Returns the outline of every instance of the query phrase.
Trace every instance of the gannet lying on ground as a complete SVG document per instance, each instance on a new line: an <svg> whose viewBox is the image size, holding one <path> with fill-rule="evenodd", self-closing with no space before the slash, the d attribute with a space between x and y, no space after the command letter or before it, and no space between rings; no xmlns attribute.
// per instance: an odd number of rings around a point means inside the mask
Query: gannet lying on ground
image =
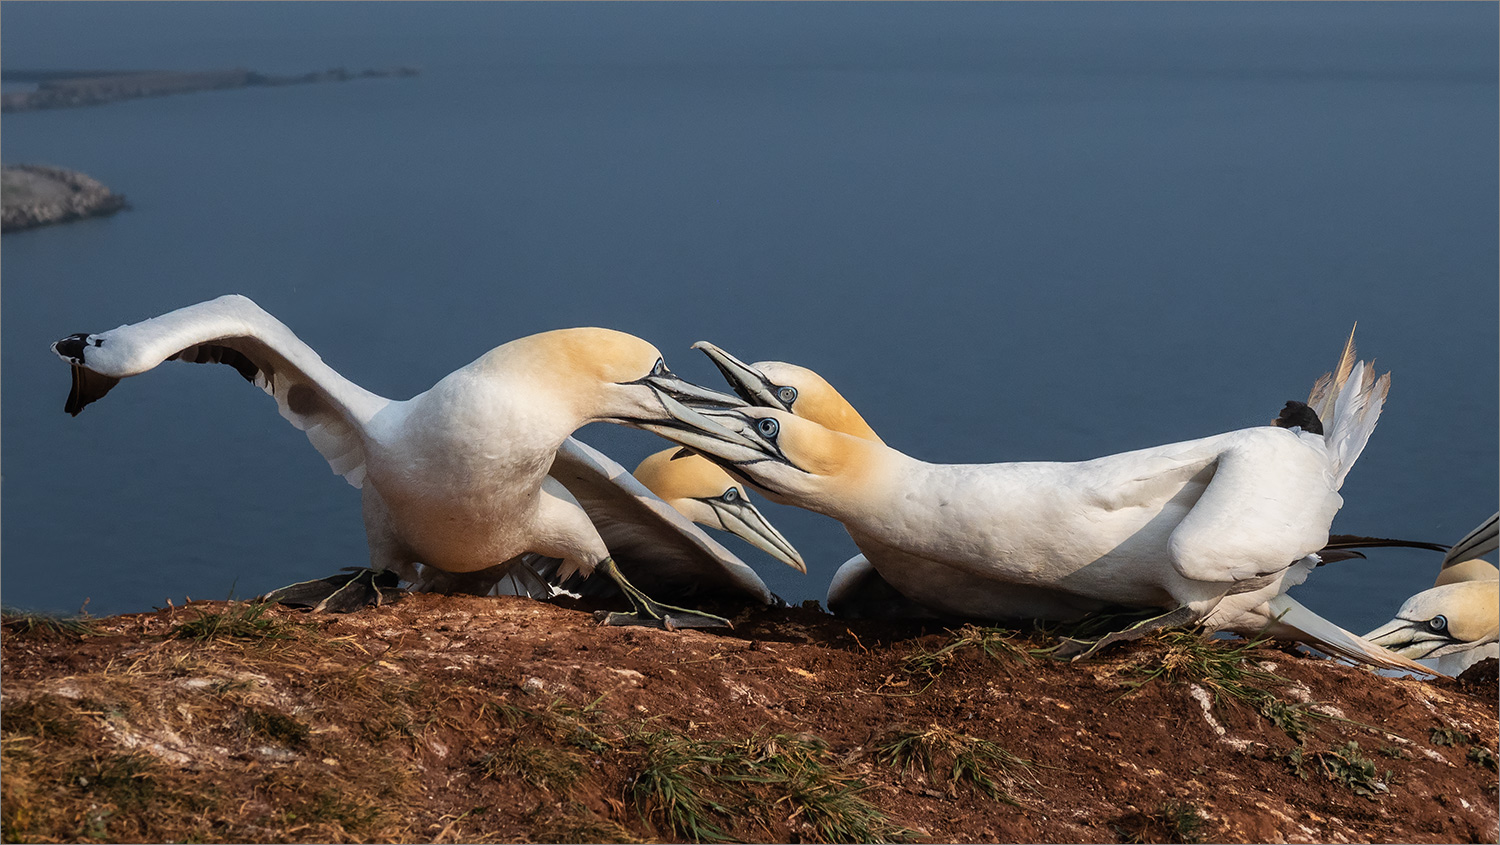
<svg viewBox="0 0 1500 845"><path fill-rule="evenodd" d="M1435 659L1438 670L1451 675L1459 675L1471 665L1487 658L1500 657L1500 573L1494 565L1477 557L1496 550L1500 535L1497 531L1498 512L1451 548L1433 588L1415 594L1404 602L1394 619L1365 635L1366 639L1412 659Z"/></svg>
<svg viewBox="0 0 1500 845"><path fill-rule="evenodd" d="M766 605L779 601L751 568L694 524L701 524L731 532L797 570L807 571L800 555L751 503L742 488L718 466L696 455L671 460L681 450L674 447L647 457L633 474L594 448L570 436L560 447L549 474L573 494L597 528L619 570L636 587L654 596L682 599L716 595L748 596ZM530 553L515 561L473 573L448 573L422 565L414 590L514 595L546 598L562 592L603 597L617 592L614 581L599 575L559 579L562 561Z"/></svg>
<svg viewBox="0 0 1500 845"><path fill-rule="evenodd" d="M559 449L574 430L591 421L607 421L666 430L682 425L713 432L717 427L678 401L690 399L705 407L734 403L734 398L690 384L669 372L655 347L628 334L594 327L545 332L504 344L438 381L432 388L404 402L381 397L343 378L280 322L243 296L229 295L106 332L74 334L55 343L52 349L72 365L73 385L65 410L74 415L109 391L120 379L150 370L167 359L228 364L275 398L283 416L304 432L335 471L360 490L372 568L415 581L418 563L456 574L482 570L532 552L562 559L562 576L601 570L617 582L637 612L617 615L609 621L677 626L726 625L719 617L659 604L628 583L610 556L597 528L571 492L548 474Z"/></svg>
<svg viewBox="0 0 1500 845"><path fill-rule="evenodd" d="M926 464L871 440L845 435L776 408L701 409L735 437L684 427L657 432L711 458L776 501L805 507L840 520L878 573L904 595L941 613L972 618L1070 620L1112 604L1169 610L1145 628L1196 622L1207 628L1296 639L1349 658L1391 668L1430 671L1337 627L1284 594L1315 566L1341 499L1337 491L1375 426L1390 382L1355 360L1352 335L1337 369L1314 386L1302 425L1259 427L1076 463Z"/></svg>

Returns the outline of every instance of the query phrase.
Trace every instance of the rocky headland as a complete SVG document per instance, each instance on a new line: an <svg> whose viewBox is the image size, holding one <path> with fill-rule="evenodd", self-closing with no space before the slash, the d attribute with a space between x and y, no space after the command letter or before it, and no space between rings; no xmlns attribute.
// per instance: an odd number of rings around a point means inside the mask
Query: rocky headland
<svg viewBox="0 0 1500 845"><path fill-rule="evenodd" d="M34 165L17 165L0 167L0 231L9 232L54 224L89 217L109 215L127 207L126 198L85 174L60 168Z"/></svg>
<svg viewBox="0 0 1500 845"><path fill-rule="evenodd" d="M358 79L416 76L419 69L403 66L393 68L350 71L342 67L296 75L271 75L243 69L190 72L158 71L6 71L0 78L7 82L36 83L36 90L0 94L0 112L18 112L47 109L102 105L123 100L205 91L261 86L277 86L326 82L342 82Z"/></svg>

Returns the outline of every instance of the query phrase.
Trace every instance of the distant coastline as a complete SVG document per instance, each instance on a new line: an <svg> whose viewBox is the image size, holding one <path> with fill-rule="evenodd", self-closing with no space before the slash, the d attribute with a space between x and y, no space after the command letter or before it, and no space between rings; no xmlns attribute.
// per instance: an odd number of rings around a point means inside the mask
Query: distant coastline
<svg viewBox="0 0 1500 845"><path fill-rule="evenodd" d="M97 70L51 71L6 71L0 75L0 81L12 83L37 83L36 90L0 94L0 112L15 112L102 105L123 100L205 91L266 86L278 86L324 82L342 82L356 79L416 76L421 72L415 67L402 66L384 69L371 69L355 72L342 67L296 75L271 75L243 69L189 72L161 71L101 71Z"/></svg>
<svg viewBox="0 0 1500 845"><path fill-rule="evenodd" d="M106 216L128 207L125 197L85 174L65 169L33 165L20 165L0 167L0 196L3 200L3 210L0 214L0 230L7 233L91 217Z"/></svg>

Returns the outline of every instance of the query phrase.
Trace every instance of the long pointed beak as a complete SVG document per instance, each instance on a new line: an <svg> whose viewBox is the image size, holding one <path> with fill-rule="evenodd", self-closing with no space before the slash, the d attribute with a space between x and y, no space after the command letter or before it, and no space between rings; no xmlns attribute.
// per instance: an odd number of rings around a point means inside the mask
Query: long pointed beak
<svg viewBox="0 0 1500 845"><path fill-rule="evenodd" d="M733 409L691 409L662 396L663 403L670 410L676 404L675 419L664 424L653 421L630 420L630 424L657 434L692 450L724 466L740 465L772 460L785 463L786 459L775 446L757 432L755 419Z"/></svg>
<svg viewBox="0 0 1500 845"><path fill-rule="evenodd" d="M658 374L649 376L643 381L659 393L668 395L681 402L701 407L732 408L745 404L734 396L704 387L685 380L668 370Z"/></svg>
<svg viewBox="0 0 1500 845"><path fill-rule="evenodd" d="M776 396L776 387L764 374L708 341L698 341L692 348L703 351L722 373L734 391L748 404L790 411L791 407Z"/></svg>
<svg viewBox="0 0 1500 845"><path fill-rule="evenodd" d="M1417 624L1400 618L1396 618L1364 635L1363 639L1398 653L1402 653L1402 649L1410 646L1414 643Z"/></svg>
<svg viewBox="0 0 1500 845"><path fill-rule="evenodd" d="M773 527L753 504L742 498L732 504L719 498L705 500L718 517L721 527L798 571L806 575L806 566L800 554L778 530Z"/></svg>

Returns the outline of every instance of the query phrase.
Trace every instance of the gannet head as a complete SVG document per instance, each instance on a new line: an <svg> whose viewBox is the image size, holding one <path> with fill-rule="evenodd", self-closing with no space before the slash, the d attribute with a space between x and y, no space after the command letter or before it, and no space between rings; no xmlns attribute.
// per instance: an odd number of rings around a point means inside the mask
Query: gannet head
<svg viewBox="0 0 1500 845"><path fill-rule="evenodd" d="M819 374L807 368L782 362L770 361L747 364L708 341L699 341L692 347L703 351L719 369L736 393L751 405L783 410L819 424L829 429L876 442L882 442L873 430L847 400Z"/></svg>
<svg viewBox="0 0 1500 845"><path fill-rule="evenodd" d="M1500 569L1487 561L1476 558L1452 564L1443 568L1436 579L1435 586L1440 586L1468 581L1493 581L1500 580Z"/></svg>
<svg viewBox="0 0 1500 845"><path fill-rule="evenodd" d="M1411 659L1435 658L1469 649L1495 640L1500 627L1500 581L1482 580L1447 584L1429 589L1412 596L1402 606L1393 620L1365 635L1365 639Z"/></svg>
<svg viewBox="0 0 1500 845"><path fill-rule="evenodd" d="M601 328L576 328L544 332L513 341L490 352L476 363L481 372L499 373L510 379L522 379L534 389L543 391L580 422L605 421L637 426L710 428L714 427L689 406L725 408L740 404L735 397L685 381L668 369L660 352L650 343L627 333Z"/></svg>
<svg viewBox="0 0 1500 845"><path fill-rule="evenodd" d="M834 431L779 409L744 406L733 409L704 409L702 413L719 430L730 432L727 438L713 429L679 427L674 430L650 429L716 462L733 476L744 480L778 503L793 504L836 517L887 487L884 475L899 454L882 445Z"/></svg>
<svg viewBox="0 0 1500 845"><path fill-rule="evenodd" d="M671 448L648 456L633 474L644 485L668 504L694 522L730 532L797 570L806 574L806 565L797 550L769 522L751 502L744 488L719 467L701 456L681 453L679 448Z"/></svg>

